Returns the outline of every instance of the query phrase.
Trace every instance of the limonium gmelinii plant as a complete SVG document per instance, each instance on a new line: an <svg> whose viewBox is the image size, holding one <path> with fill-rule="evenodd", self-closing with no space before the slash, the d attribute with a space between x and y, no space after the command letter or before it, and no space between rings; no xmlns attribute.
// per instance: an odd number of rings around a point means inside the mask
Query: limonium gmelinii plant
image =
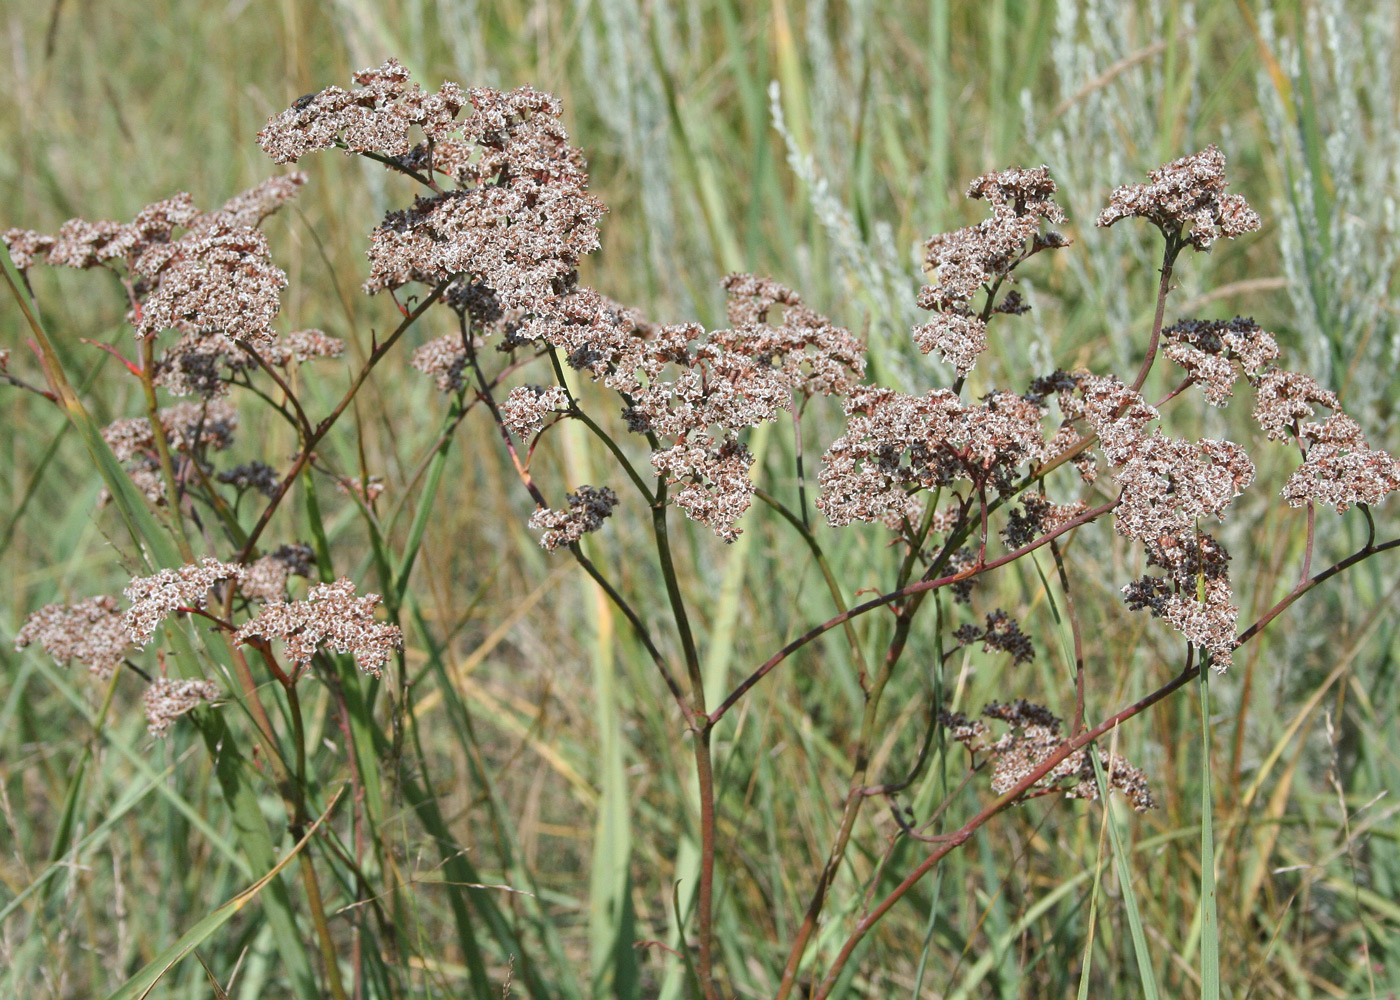
<svg viewBox="0 0 1400 1000"><path fill-rule="evenodd" d="M278 165L333 149L375 160L402 180L405 200L369 233L364 293L386 300L396 325L366 344L332 408L315 413L298 388L347 345L318 330L278 330L279 299L287 280L258 225L296 196L307 175L286 172L210 211L181 194L149 205L128 222L67 221L54 235L9 229L7 276L34 329L35 377L10 360L4 379L53 400L82 428L87 409L68 381L32 300L26 273L40 265L107 271L123 290L132 336L123 359L146 407L85 438L109 480L103 499L131 530L126 591L34 610L14 641L87 666L97 680L140 679L152 735L194 724L223 766L241 726L257 741L259 777L223 781L232 805L248 780L271 781L300 844L301 889L288 908L315 933L326 996L361 995L343 980L345 941L328 915L328 895L347 908L380 905L345 848L355 833L305 839L335 804L307 778L303 688L324 684L347 735L373 713L352 666L389 684L391 723L344 761L357 788L378 756L401 752L410 700L402 623L412 552L381 576L383 597L330 570L358 556L337 555L312 516L312 539L268 538L275 514L322 476L368 511L384 483L334 469L319 449L384 358L415 328L429 327L411 361L441 391L451 430L474 409L535 507L527 525L556 559L574 560L624 616L675 706L665 722L693 756L701 853L698 884L679 954L705 1000L729 996L715 931L716 873L731 861L719 842L713 734L753 690L823 635L847 642L865 704L825 862L791 928L776 998L828 996L868 932L916 883L1002 811L1035 796L1095 799L1111 789L1138 811L1153 807L1152 779L1099 740L1207 671L1226 672L1236 651L1308 590L1400 541L1377 542L1369 508L1400 486L1400 462L1372 446L1331 390L1282 364L1275 339L1250 319L1165 321L1175 271L1219 243L1260 229L1259 216L1227 187L1224 153L1210 145L1111 192L1096 225L1151 225L1161 236L1156 312L1133 373L1058 370L970 399L964 385L989 343L1030 307L1016 287L1018 271L1039 255L1073 253L1048 168L1012 168L978 176L965 193L987 207L982 222L928 239L915 345L955 371L953 384L910 395L869 381L863 340L806 305L799 293L771 278L735 273L724 279L728 328L655 322L579 282L579 260L598 249L603 204L589 192L584 156L568 142L557 100L532 89L420 89L394 60L292 104L257 135ZM1070 592L1065 546L1077 531L1113 531L1138 548L1142 575L1118 581L1125 611L1149 615L1180 635L1181 669L1169 683L1100 720L1086 718L1085 687L1104 672L1088 661L1070 603L1077 672L1065 682L1063 715L1010 694L975 717L945 711L936 722L986 788L985 807L941 835L927 833L932 818L898 810L897 841L916 842L922 856L860 910L817 964L812 945L863 808L906 787L870 770L888 682L910 659L911 625L930 603L947 622L934 663L971 644L1026 662L1039 641L1005 611L963 612L983 578L1035 553L1047 552ZM885 542L887 589L856 604L845 581L825 571L831 614L773 652L717 701L706 700L700 643L673 546L678 513L732 543L756 501L773 509L798 549L824 567L832 530L870 532ZM1231 557L1214 527L1255 479L1254 448L1291 448L1297 460L1280 500L1305 512L1306 539L1296 585L1254 622L1243 619L1231 591ZM603 544L623 513L647 524L653 563L663 588L629 588L586 555L585 535ZM1244 386L1252 395L1257 441L1174 438L1160 424L1164 406L1229 406ZM238 432L240 408L266 406L297 435L296 453L232 467L218 457ZM599 483L568 482L535 474L568 421L593 434L615 462ZM1326 569L1312 566L1316 509L1357 510L1370 527L1364 547ZM798 464L767 486L748 444L753 427L779 421L792 428ZM803 419L825 406L845 430L826 444L811 483L801 469ZM868 657L850 623L880 610L894 621L881 655ZM1174 366L1176 387L1155 401L1142 393L1153 366ZM409 804L427 817L431 799L404 776ZM329 888L322 866L351 873Z"/></svg>

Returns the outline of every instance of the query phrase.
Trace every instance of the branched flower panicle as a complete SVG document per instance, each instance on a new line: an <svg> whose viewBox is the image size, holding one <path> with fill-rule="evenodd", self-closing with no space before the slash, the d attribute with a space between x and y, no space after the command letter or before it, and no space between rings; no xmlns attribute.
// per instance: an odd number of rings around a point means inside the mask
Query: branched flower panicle
<svg viewBox="0 0 1400 1000"><path fill-rule="evenodd" d="M1400 487L1400 462L1387 453L1369 446L1359 425L1344 413L1337 412L1322 423L1304 423L1298 435L1306 444L1306 459L1287 481L1281 494L1291 507L1299 507L1311 502L1335 507L1340 514L1354 504L1375 505Z"/></svg>
<svg viewBox="0 0 1400 1000"><path fill-rule="evenodd" d="M734 273L727 276L723 282L727 295L727 315L732 329L712 332L708 341L725 349L752 358L757 364L775 367L792 391L805 395L846 396L865 376L865 346L846 329L833 325L830 320L803 305L799 294L771 279L754 275ZM781 317L772 315L780 309Z"/></svg>
<svg viewBox="0 0 1400 1000"><path fill-rule="evenodd" d="M107 679L121 663L131 642L116 599L110 596L99 596L86 599L74 605L49 604L30 614L16 635L15 646L17 651L37 641L58 664L66 664L72 659L84 664L99 679Z"/></svg>
<svg viewBox="0 0 1400 1000"><path fill-rule="evenodd" d="M1011 730L996 741L989 741L989 730L985 723L969 720L961 713L943 715L940 720L956 741L963 743L971 753L986 753L992 760L991 786L995 793L1004 794L1027 778L1065 746L1061 720L1044 707L1020 700L1007 704L994 703L984 708L982 716L1006 723ZM1059 792L1070 798L1096 800L1100 794L1089 749L1081 748L1073 751L1031 786L1044 792ZM1155 806L1143 772L1116 755L1111 759L1102 749L1093 748L1105 770L1109 787L1120 792L1136 811L1143 812Z"/></svg>
<svg viewBox="0 0 1400 1000"><path fill-rule="evenodd" d="M1083 374L1076 379L1078 397L1062 391L1059 396L1060 409L1068 419L1083 419L1097 434L1105 457L1112 466L1123 465L1135 455L1143 438L1145 425L1159 417L1158 411L1144 400L1141 395L1115 376Z"/></svg>
<svg viewBox="0 0 1400 1000"><path fill-rule="evenodd" d="M1052 197L1057 188L1046 167L1016 168L986 174L971 183L966 197L989 201L992 217L969 227L931 237L926 244L925 269L936 280L919 292L918 305L936 312L935 320L913 330L914 341L924 354L937 349L960 377L968 375L986 346L987 317L994 312L1019 313L1027 308L1019 295L1010 292L1000 304L993 301L997 285L1009 278L1013 270L1036 252L1067 246L1069 241L1055 230L1042 231L1042 222L1061 223L1066 218ZM973 308L972 297L985 288L989 299L981 312Z"/></svg>
<svg viewBox="0 0 1400 1000"><path fill-rule="evenodd" d="M537 509L529 519L529 527L543 532L539 542L542 547L550 551L576 543L584 534L598 530L611 514L618 501L617 495L609 488L584 485L575 492L566 494L568 510Z"/></svg>
<svg viewBox="0 0 1400 1000"><path fill-rule="evenodd" d="M1315 406L1320 405L1336 411L1340 408L1340 402L1336 394L1323 388L1312 376L1272 367L1262 373L1256 383L1256 403L1253 413L1254 418L1270 440L1285 440L1293 433L1299 421L1315 416Z"/></svg>
<svg viewBox="0 0 1400 1000"><path fill-rule="evenodd" d="M1187 225L1192 226L1184 240L1199 251L1208 251L1214 242L1221 237L1232 238L1261 228L1261 221L1242 196L1226 193L1225 156L1213 143L1199 152L1148 171L1149 183L1120 186L1112 192L1109 202L1096 221L1097 226L1107 227L1124 218L1139 217L1152 221L1171 240Z"/></svg>
<svg viewBox="0 0 1400 1000"><path fill-rule="evenodd" d="M143 698L149 733L156 738L164 738L175 721L198 706L215 700L219 694L218 686L212 681L183 679L173 680L161 676L147 688Z"/></svg>
<svg viewBox="0 0 1400 1000"><path fill-rule="evenodd" d="M287 280L284 271L272 264L266 238L258 229L219 226L198 237L145 253L136 264L137 273L155 282L155 288L134 320L138 336L149 337L165 329L174 329L199 341L214 336L221 347L228 341L243 340L256 350L270 347L274 339L271 323L280 309L280 292Z"/></svg>
<svg viewBox="0 0 1400 1000"><path fill-rule="evenodd" d="M313 150L343 145L348 151L372 154L431 183L434 189L407 209L390 212L370 236L370 275L363 288L370 293L397 289L411 282L434 284L463 274L482 281L504 308L543 309L573 282L580 257L598 248L597 223L605 207L586 192L587 173L581 152L568 144L557 100L526 86L507 93L485 88L463 89L449 82L431 96L411 81L403 66L392 59L380 67L356 73L357 90L333 87L304 98L270 121L259 135L260 145L277 162L292 162ZM410 131L417 126L429 138L427 143L410 149ZM437 187L434 175L451 179L457 186L447 191Z"/></svg>
<svg viewBox="0 0 1400 1000"><path fill-rule="evenodd" d="M201 403L183 402L159 411L158 416L169 447L175 452L195 456L206 449L223 450L231 446L238 423L238 412L224 399L211 399ZM118 420L102 429L102 435L118 460L124 462L132 480L153 503L167 504L166 485L160 473L155 437L148 418L126 418ZM106 503L105 488L98 504Z"/></svg>
<svg viewBox="0 0 1400 1000"><path fill-rule="evenodd" d="M269 179L231 199L216 211L200 212L186 193L144 207L131 222L69 220L53 237L16 229L2 234L20 268L29 268L42 257L49 265L79 268L101 267L118 271L127 285L130 309L127 317L141 339L172 329L181 336L155 360L154 381L175 395L217 396L227 392L227 371L251 364L234 341L273 353L274 364L340 353L339 342L311 330L289 335L279 346L270 325L280 308L280 292L286 283L285 274L271 262L265 237L254 227L294 196L306 178L301 172Z"/></svg>
<svg viewBox="0 0 1400 1000"><path fill-rule="evenodd" d="M847 430L825 453L820 478L822 493L817 502L832 525L845 525L853 520L876 521L888 514L912 516L915 508L910 488L933 489L964 478L980 488L1010 489L1017 468L1047 457L1047 444L1042 422L1047 410L1033 399L1004 392L991 392L977 405L965 404L949 390L932 390L925 396L912 396L873 386L855 390L846 398Z"/></svg>
<svg viewBox="0 0 1400 1000"><path fill-rule="evenodd" d="M1210 535L1193 529L1189 534L1165 536L1148 546L1148 565L1167 570L1165 578L1147 575L1125 586L1122 592L1130 610L1146 609L1165 620L1188 639L1210 652L1216 669L1222 671L1231 663L1238 609L1230 603L1232 597L1228 575L1229 553L1221 543Z"/></svg>
<svg viewBox="0 0 1400 1000"><path fill-rule="evenodd" d="M129 603L123 622L133 643L141 647L149 642L160 623L169 615L183 608L205 608L210 589L221 582L241 580L245 568L236 564L228 564L206 557L196 564L190 564L174 569L164 569L151 576L133 579L123 592Z"/></svg>
<svg viewBox="0 0 1400 1000"><path fill-rule="evenodd" d="M350 152L375 152L393 156L408 154L410 130L417 125L431 138L442 139L461 128L455 118L467 101L460 85L446 82L435 94L428 94L410 80L409 71L394 58L379 66L354 73L355 91L333 86L298 99L290 108L271 118L258 135L259 146L277 163L295 162L310 151L329 149L342 144Z"/></svg>
<svg viewBox="0 0 1400 1000"><path fill-rule="evenodd" d="M424 374L433 376L438 390L447 393L458 392L464 387L469 357L464 347L461 335L453 333L435 338L423 344L415 350L410 362L413 367ZM479 337L473 336L473 348L484 346L484 341Z"/></svg>
<svg viewBox="0 0 1400 1000"><path fill-rule="evenodd" d="M1305 455L1304 462L1287 481L1281 494L1293 508L1312 502L1335 507L1340 514L1355 504L1376 504L1400 487L1400 462L1386 452L1370 447L1359 424L1343 412L1337 394L1322 388L1311 376L1270 366L1256 380L1256 404L1252 415L1270 439L1283 440L1294 436ZM1312 421L1318 405L1334 411L1324 422Z"/></svg>
<svg viewBox="0 0 1400 1000"><path fill-rule="evenodd" d="M398 626L376 620L374 614L381 597L372 593L356 597L354 584L345 577L333 583L317 585L311 589L305 601L269 600L258 616L245 623L237 632L235 640L240 643L255 639L284 642L287 658L296 665L309 664L321 646L340 653L351 653L362 670L378 676L394 650L402 648L402 632Z"/></svg>

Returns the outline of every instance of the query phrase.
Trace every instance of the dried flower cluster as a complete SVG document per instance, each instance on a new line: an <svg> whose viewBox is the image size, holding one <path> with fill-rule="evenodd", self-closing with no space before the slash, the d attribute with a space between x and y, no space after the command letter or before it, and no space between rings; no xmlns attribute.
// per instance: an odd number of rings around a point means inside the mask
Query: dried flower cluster
<svg viewBox="0 0 1400 1000"><path fill-rule="evenodd" d="M1226 193L1225 156L1213 143L1201 151L1149 171L1149 183L1120 186L1111 193L1109 203L1096 220L1097 225L1107 227L1124 218L1141 217L1155 224L1168 238L1175 238L1187 225L1191 227L1184 240L1199 251L1208 251L1216 240L1222 237L1233 238L1260 228L1262 222L1241 195Z"/></svg>
<svg viewBox="0 0 1400 1000"><path fill-rule="evenodd" d="M598 530L605 519L611 515L618 499L613 491L605 487L600 488L584 485L575 492L566 494L568 510L537 509L529 520L529 527L543 532L539 543L548 551L573 545L586 533Z"/></svg>
<svg viewBox="0 0 1400 1000"><path fill-rule="evenodd" d="M1029 637L1022 631L1018 622L1000 608L986 615L985 627L969 624L961 626L953 632L953 637L960 646L970 645L976 642L983 642L983 652L999 651L1011 654L1014 665L1031 661L1035 657L1034 647Z"/></svg>
<svg viewBox="0 0 1400 1000"><path fill-rule="evenodd" d="M258 616L245 623L236 634L236 641L245 642L254 639L283 642L288 660L297 665L310 664L318 648L325 647L336 652L353 654L361 669L378 676L394 651L402 647L402 632L398 626L376 620L375 609L380 603L380 596L372 593L356 598L354 584L345 577L335 582L312 587L305 601L270 600Z"/></svg>
<svg viewBox="0 0 1400 1000"><path fill-rule="evenodd" d="M981 720L970 720L962 713L945 713L940 721L956 741L964 744L971 754L985 754L992 762L991 787L998 794L1004 794L1024 780L1065 746L1061 720L1044 707L1019 700L1008 704L990 704L982 711L984 717L1001 721L1011 728L997 740L990 740L990 728ZM1032 785L1043 793L1058 792L1069 798L1098 800L1099 790L1092 759L1083 747L1072 752ZM1155 805L1143 773L1120 757L1110 757L1101 749L1095 748L1109 787L1120 792L1137 812L1144 812Z"/></svg>
<svg viewBox="0 0 1400 1000"><path fill-rule="evenodd" d="M124 658L131 641L115 598L108 596L99 596L86 599L74 605L49 604L30 614L14 639L17 651L37 641L57 663L65 664L72 660L82 663L99 679L108 679Z"/></svg>
<svg viewBox="0 0 1400 1000"><path fill-rule="evenodd" d="M142 647L152 638L155 630L165 618L183 608L205 608L209 591L222 582L240 579L243 569L240 565L222 563L212 558L204 558L199 563L161 570L151 576L132 579L123 592L129 604L123 622L133 642Z"/></svg>
<svg viewBox="0 0 1400 1000"><path fill-rule="evenodd" d="M568 394L562 386L540 386L528 385L514 388L501 405L500 412L505 424L522 439L527 440L540 432L548 414L565 409L569 405Z"/></svg>
<svg viewBox="0 0 1400 1000"><path fill-rule="evenodd" d="M1236 317L1227 321L1186 320L1163 329L1164 354L1187 371L1202 388L1208 402L1216 406L1224 406L1231 396L1240 371L1251 378L1259 376L1269 362L1277 358L1279 353L1276 341L1250 318Z"/></svg>
<svg viewBox="0 0 1400 1000"><path fill-rule="evenodd" d="M149 686L143 696L149 734L158 738L164 738L175 721L201 704L215 700L219 694L218 686L212 681L187 679L183 680L172 680L162 676Z"/></svg>
<svg viewBox="0 0 1400 1000"><path fill-rule="evenodd" d="M847 429L825 452L820 477L822 494L817 503L832 525L845 525L854 520L874 522L890 514L908 517L916 516L915 490L932 490L964 479L978 489L1010 490L1017 469L1050 456L1049 446L1042 422L1048 410L1034 399L1003 392L989 393L980 404L966 404L951 390L933 390L921 397L876 387L854 389L846 399Z"/></svg>
<svg viewBox="0 0 1400 1000"><path fill-rule="evenodd" d="M446 177L457 186L418 198L410 208L390 212L370 236L370 276L364 287L370 293L397 289L413 281L433 285L466 275L483 281L504 308L541 309L570 282L581 256L598 248L597 222L605 209L586 191L587 175L581 152L568 144L557 100L527 87L507 93L446 83L433 95L423 91L395 59L381 66L355 74L356 90L333 87L303 98L271 120L259 135L259 142L276 162L294 162L309 151L342 145L349 151L376 154L394 166L427 179ZM417 127L428 141L411 149L410 131Z"/></svg>
<svg viewBox="0 0 1400 1000"><path fill-rule="evenodd" d="M1068 245L1069 240L1053 230L1042 231L1042 222L1061 223L1066 217L1052 198L1057 188L1045 166L1030 169L1018 168L985 174L971 183L966 197L989 201L992 217L975 225L931 237L925 247L925 269L936 281L920 290L917 304L936 313L934 321L913 330L914 340L924 354L937 349L960 377L968 374L987 345L987 321L993 312L1019 313L1025 308L1020 296L1010 292L999 304L994 298L999 287L1021 263L1038 252ZM988 297L981 311L973 310L973 297L984 289Z"/></svg>

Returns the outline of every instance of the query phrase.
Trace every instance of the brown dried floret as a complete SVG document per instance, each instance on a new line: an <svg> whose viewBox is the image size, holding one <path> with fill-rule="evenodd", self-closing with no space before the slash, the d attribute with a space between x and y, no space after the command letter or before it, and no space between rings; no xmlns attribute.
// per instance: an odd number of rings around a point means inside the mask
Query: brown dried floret
<svg viewBox="0 0 1400 1000"><path fill-rule="evenodd" d="M49 604L30 614L16 635L14 647L18 650L37 641L57 663L66 665L72 659L84 664L100 680L109 678L124 658L126 649L131 643L116 599L110 596L99 596L86 599L74 605Z"/></svg>
<svg viewBox="0 0 1400 1000"><path fill-rule="evenodd" d="M573 284L580 257L598 248L597 222L606 209L587 192L587 171L580 151L568 145L557 100L528 87L505 93L479 87L466 94L474 109L457 127L479 149L475 160L457 157L458 189L418 199L410 209L390 213L371 235L371 275L364 287L371 294L413 282L434 283L464 275L485 284L505 309L541 310Z"/></svg>
<svg viewBox="0 0 1400 1000"><path fill-rule="evenodd" d="M528 439L541 431L547 414L567 409L569 403L568 394L562 386L542 386L529 385L513 388L500 406L502 421L522 439Z"/></svg>
<svg viewBox="0 0 1400 1000"><path fill-rule="evenodd" d="M1109 227L1122 218L1137 217L1148 219L1171 238L1189 223L1191 227L1185 241L1199 251L1207 251L1220 236L1232 238L1260 228L1260 219L1239 194L1226 194L1225 156L1213 143L1199 152L1171 162L1148 172L1149 183L1120 186L1112 192L1108 205L1099 215L1096 225Z"/></svg>
<svg viewBox="0 0 1400 1000"><path fill-rule="evenodd" d="M335 86L300 98L281 114L272 117L258 134L259 145L276 163L294 162L311 151L332 148L341 143L352 152L373 152L398 157L410 151L409 132L416 125L432 138L448 136L462 127L455 119L467 101L461 87L454 83L444 83L435 94L428 94L410 80L408 71L394 58L379 67L366 69L353 75L357 88L349 92Z"/></svg>
<svg viewBox="0 0 1400 1000"><path fill-rule="evenodd" d="M161 676L147 688L143 698L149 733L156 738L164 738L175 721L198 706L215 700L219 694L218 686L212 681L181 679L176 681Z"/></svg>
<svg viewBox="0 0 1400 1000"><path fill-rule="evenodd" d="M156 628L165 617L183 608L202 608L206 606L209 591L221 582L241 580L243 567L236 564L226 564L207 557L197 563L175 568L162 569L152 576L133 579L123 591L129 605L122 622L134 644L142 647L150 640Z"/></svg>
<svg viewBox="0 0 1400 1000"><path fill-rule="evenodd" d="M346 577L335 582L312 587L305 601L269 601L259 615L242 626L234 637L238 643L254 639L283 642L288 660L297 665L309 664L321 646L340 653L352 653L361 669L378 676L394 650L402 648L402 632L398 626L376 620L374 614L381 597L372 593L356 597L354 584Z"/></svg>
<svg viewBox="0 0 1400 1000"><path fill-rule="evenodd" d="M539 542L542 547L550 551L576 543L584 534L598 530L611 514L618 500L616 494L608 488L583 485L576 492L566 494L568 510L537 509L530 518L528 523L530 528L544 531Z"/></svg>

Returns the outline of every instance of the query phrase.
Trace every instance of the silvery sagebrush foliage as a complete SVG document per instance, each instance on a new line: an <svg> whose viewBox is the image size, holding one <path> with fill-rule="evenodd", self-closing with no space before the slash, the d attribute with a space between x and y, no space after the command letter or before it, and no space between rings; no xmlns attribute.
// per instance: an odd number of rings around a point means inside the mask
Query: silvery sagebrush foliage
<svg viewBox="0 0 1400 1000"><path fill-rule="evenodd" d="M1126 609L1158 617L1185 640L1186 666L1172 683L1094 727L1084 717L1082 662L1072 720L1021 699L987 706L982 716L1009 728L995 739L987 722L945 713L942 724L988 772L1001 807L1037 795L1097 798L1096 761L1134 809L1151 807L1146 775L1093 742L1206 668L1225 671L1236 648L1310 587L1397 542L1377 543L1310 577L1315 508L1368 509L1400 486L1400 462L1373 446L1333 392L1311 376L1282 366L1276 339L1251 319L1163 321L1174 270L1192 256L1259 229L1260 218L1227 184L1224 153L1212 144L1108 191L1097 228L1146 223L1160 235L1161 272L1156 319L1135 377L1063 368L968 399L963 393L992 335L1028 311L1020 270L1043 253L1069 253L1057 183L1046 166L988 171L965 190L988 210L983 221L928 239L911 343L957 372L950 386L907 391L867 381L867 344L772 278L738 273L724 278L728 328L708 331L693 322L659 323L579 282L579 260L596 249L604 205L588 192L587 164L564 130L558 101L534 89L420 88L394 60L291 104L258 134L260 146L279 164L330 148L368 157L422 188L410 204L388 212L369 234L367 294L390 298L403 322L371 350L338 406L314 425L286 374L292 366L344 353L343 342L319 330L276 331L285 279L257 225L307 182L300 172L277 177L206 213L181 194L146 207L129 223L68 221L53 235L10 229L3 238L21 272L42 264L111 271L121 282L141 360L126 366L147 388L148 413L112 422L102 436L141 492L179 533L187 520L211 552L200 556L185 536L187 563L136 574L123 593L38 609L15 637L109 679L125 663L146 678L149 732L163 737L181 716L251 692L250 680L152 675L132 661L184 616L219 634L238 658L254 653L297 711L296 684L334 653L350 654L366 673L402 672L403 631L380 597L330 573L306 542L260 551L258 541L298 476L321 473L368 510L385 487L382 476L335 471L316 449L374 367L416 321L439 322L449 331L420 343L411 363L459 408L481 405L535 508L527 522L545 549L573 556L623 611L655 662L691 734L700 784L702 849L697 960L706 997L717 998L711 935L716 803L708 736L729 709L798 648L862 613L889 606L897 624L882 666L860 678L873 717L925 595L945 590L955 604L972 604L979 577L1047 546L1100 519L1141 551L1142 574L1120 584ZM748 432L768 422L791 421L800 445L803 413L824 401L845 418L844 431L821 454L816 505L831 529L863 524L889 542L900 568L896 588L851 609L830 580L840 612L776 653L716 706L708 706L665 526L668 506L731 543L756 498L777 509L816 553L825 529L809 527L801 469L796 510L761 487ZM1255 625L1241 631L1227 548L1213 532L1257 475L1250 450L1273 441L1297 451L1299 462L1280 492L1287 505L1307 509L1307 551L1300 585ZM630 510L649 513L684 663L674 665L628 597L587 556L584 541ZM609 485L538 482L531 458L563 421L580 421L618 460ZM239 403L262 399L297 429L301 448L289 464L215 465L238 431ZM1248 386L1257 441L1170 436L1161 409L1193 399L1225 407ZM1035 638L1001 607L952 628L957 648L975 644L1020 664L1035 658ZM840 866L855 813L869 796L859 762L829 870ZM1178 386L1155 403L1142 390L1159 353L1181 373ZM816 919L798 932L778 996L788 996ZM965 841L995 808L939 843L926 867ZM812 995L826 996L863 927ZM266 500L253 527L240 522L239 503ZM820 913L829 879L822 879L808 913ZM599 395L612 399L611 412L589 412ZM187 399L159 408L156 390Z"/></svg>

